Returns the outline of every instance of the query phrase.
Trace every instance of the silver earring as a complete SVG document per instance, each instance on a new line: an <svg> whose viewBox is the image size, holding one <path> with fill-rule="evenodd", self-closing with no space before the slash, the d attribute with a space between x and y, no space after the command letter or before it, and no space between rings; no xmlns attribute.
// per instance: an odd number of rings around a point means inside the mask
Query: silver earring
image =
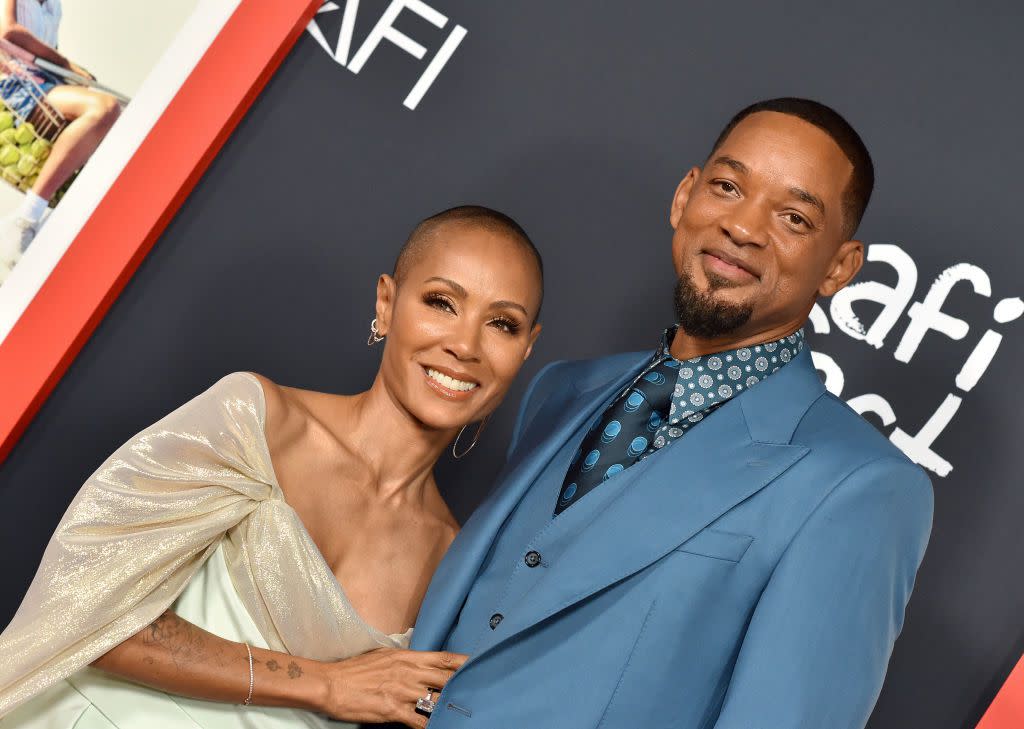
<svg viewBox="0 0 1024 729"><path fill-rule="evenodd" d="M457 446L468 424L463 426L452 445L452 454L454 459L460 459L466 455L475 447L484 428L488 420L489 416L487 416L482 420L481 420L478 426L472 442L468 448L463 452L461 454L457 452Z"/></svg>
<svg viewBox="0 0 1024 729"><path fill-rule="evenodd" d="M378 332L377 323L377 319L373 318L370 328L371 332L367 341L367 346L372 346L386 338Z"/></svg>

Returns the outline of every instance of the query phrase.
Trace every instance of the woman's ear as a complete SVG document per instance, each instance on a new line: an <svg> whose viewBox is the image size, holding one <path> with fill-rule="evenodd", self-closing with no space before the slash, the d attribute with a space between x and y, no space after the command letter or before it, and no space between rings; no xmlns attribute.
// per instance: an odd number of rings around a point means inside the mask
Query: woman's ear
<svg viewBox="0 0 1024 729"><path fill-rule="evenodd" d="M378 280L375 310L378 336L385 336L390 328L393 314L394 305L397 294L397 283L393 277L387 274L381 274Z"/></svg>
<svg viewBox="0 0 1024 729"><path fill-rule="evenodd" d="M697 167L693 167L687 173L679 184L673 196L670 207L670 212L669 221L672 228L676 228L688 201L694 185L700 174L701 170Z"/></svg>
<svg viewBox="0 0 1024 729"><path fill-rule="evenodd" d="M831 262L830 268L825 278L819 287L818 294L824 297L831 296L849 284L862 267L864 246L860 241L850 240L841 244Z"/></svg>
<svg viewBox="0 0 1024 729"><path fill-rule="evenodd" d="M531 331L529 337L529 342L523 357L524 362L531 355L534 344L541 331L542 327L541 323L535 323Z"/></svg>

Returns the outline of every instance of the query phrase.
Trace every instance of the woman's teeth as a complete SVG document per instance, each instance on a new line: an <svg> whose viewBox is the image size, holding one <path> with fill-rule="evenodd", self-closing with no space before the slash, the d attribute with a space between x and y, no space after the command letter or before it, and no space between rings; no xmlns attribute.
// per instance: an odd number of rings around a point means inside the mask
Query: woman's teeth
<svg viewBox="0 0 1024 729"><path fill-rule="evenodd" d="M432 369L427 368L427 375L443 386L451 390L460 391L468 391L477 387L477 383L462 381L451 377Z"/></svg>

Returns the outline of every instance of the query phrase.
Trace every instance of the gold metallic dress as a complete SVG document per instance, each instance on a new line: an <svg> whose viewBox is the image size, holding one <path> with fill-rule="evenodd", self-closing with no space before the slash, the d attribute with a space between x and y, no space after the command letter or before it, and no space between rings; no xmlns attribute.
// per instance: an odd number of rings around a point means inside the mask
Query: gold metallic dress
<svg viewBox="0 0 1024 729"><path fill-rule="evenodd" d="M221 637L317 660L339 660L380 647L406 648L412 633L385 635L360 619L294 510L287 504L274 473L264 433L265 403L259 380L249 374L235 372L120 447L84 484L56 529L23 603L0 641L0 729L152 729L327 727L324 717L298 710L241 706L181 698L104 675L88 664L172 608L186 619Z"/></svg>

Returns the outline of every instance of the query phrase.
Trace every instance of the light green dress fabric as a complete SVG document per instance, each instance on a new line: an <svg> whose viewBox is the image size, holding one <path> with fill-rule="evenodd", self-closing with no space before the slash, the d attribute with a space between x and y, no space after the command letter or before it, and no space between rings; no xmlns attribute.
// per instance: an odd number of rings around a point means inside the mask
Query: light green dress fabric
<svg viewBox="0 0 1024 729"><path fill-rule="evenodd" d="M89 667L94 660L151 623L169 607L189 621L223 638L316 660L336 661L380 647L407 648L412 633L386 635L366 623L356 612L278 484L264 435L265 403L259 380L248 374L236 372L121 446L84 484L55 531L21 607L0 638L0 729L294 729L348 726L299 710L232 705L173 696L109 676Z"/></svg>
<svg viewBox="0 0 1024 729"><path fill-rule="evenodd" d="M291 709L244 706L203 701L171 695L109 676L95 669L85 668L20 707L0 721L0 729L288 729L322 728L345 729L356 725L329 721L313 713ZM221 637L263 648L268 647L236 594L226 567L222 547L218 549L191 580L172 608L181 616Z"/></svg>

